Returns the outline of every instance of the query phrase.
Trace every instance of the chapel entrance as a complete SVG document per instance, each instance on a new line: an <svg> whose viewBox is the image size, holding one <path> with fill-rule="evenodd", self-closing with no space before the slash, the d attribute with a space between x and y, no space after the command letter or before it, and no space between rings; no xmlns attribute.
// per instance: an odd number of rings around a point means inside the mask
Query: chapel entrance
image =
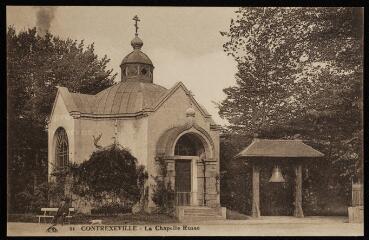
<svg viewBox="0 0 369 240"><path fill-rule="evenodd" d="M175 170L176 174L175 181L176 200L177 205L182 206L186 206L191 204L191 160L177 160L175 164Z"/></svg>
<svg viewBox="0 0 369 240"><path fill-rule="evenodd" d="M181 206L198 205L197 195L198 191L198 171L197 167L200 156L204 156L205 150L202 142L196 134L191 132L182 135L178 139L175 145L174 153L175 165L175 183L176 205Z"/></svg>

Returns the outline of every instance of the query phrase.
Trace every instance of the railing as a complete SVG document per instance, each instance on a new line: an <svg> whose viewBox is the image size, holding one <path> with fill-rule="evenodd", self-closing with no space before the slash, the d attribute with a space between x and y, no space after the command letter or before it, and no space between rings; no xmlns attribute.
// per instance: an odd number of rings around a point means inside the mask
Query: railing
<svg viewBox="0 0 369 240"><path fill-rule="evenodd" d="M181 206L187 206L191 205L191 199L192 193L190 192L176 192L176 205Z"/></svg>

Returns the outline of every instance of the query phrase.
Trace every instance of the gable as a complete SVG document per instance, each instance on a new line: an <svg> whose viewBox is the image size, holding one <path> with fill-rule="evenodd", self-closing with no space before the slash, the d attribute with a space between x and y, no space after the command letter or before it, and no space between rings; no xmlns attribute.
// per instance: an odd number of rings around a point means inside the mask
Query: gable
<svg viewBox="0 0 369 240"><path fill-rule="evenodd" d="M201 106L195 99L192 95L190 91L186 88L182 82L179 82L173 87L169 90L169 92L160 99L157 104L154 108L153 110L155 111L158 109L169 99L173 97L173 95L178 94L177 90L178 91L182 91L186 96L187 94L187 101L191 101L193 108L197 108L195 109L200 112L205 118L210 118L211 116L206 110L206 109Z"/></svg>
<svg viewBox="0 0 369 240"><path fill-rule="evenodd" d="M72 119L72 117L69 112L66 105L64 100L62 96L58 90L58 92L54 103L50 117L50 122L59 121L60 121L64 119Z"/></svg>

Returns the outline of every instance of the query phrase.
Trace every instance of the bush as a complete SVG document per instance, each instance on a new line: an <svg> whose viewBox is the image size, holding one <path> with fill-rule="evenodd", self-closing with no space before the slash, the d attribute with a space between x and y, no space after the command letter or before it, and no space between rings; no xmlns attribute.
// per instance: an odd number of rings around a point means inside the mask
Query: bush
<svg viewBox="0 0 369 240"><path fill-rule="evenodd" d="M167 165L164 159L160 158L159 159L159 176L157 176L153 177L156 183L156 184L153 190L153 194L152 199L155 204L156 204L158 213L172 215L174 214L175 198L175 193L171 185L171 181L165 181L165 180L167 176Z"/></svg>
<svg viewBox="0 0 369 240"><path fill-rule="evenodd" d="M91 156L90 159L78 165L72 163L62 169L56 169L51 173L55 180L51 182L49 190L51 205L59 205L60 199L67 195L72 198L72 201L81 198L90 202L94 212L100 212L105 214L124 213L131 211L134 204L138 202L144 193L144 187L147 177L147 173L144 166L137 164L137 159L126 149L117 143L114 143L106 147L97 149Z"/></svg>
<svg viewBox="0 0 369 240"><path fill-rule="evenodd" d="M131 213L132 206L123 205L118 203L109 203L101 206L102 207L95 208L91 210L91 214L103 215L108 216L116 215L120 214Z"/></svg>
<svg viewBox="0 0 369 240"><path fill-rule="evenodd" d="M159 177L155 177L154 179L156 182L156 186L153 193L152 199L158 208L157 209L158 213L173 215L174 211L175 192L172 188L171 184L169 181L166 185L164 180Z"/></svg>
<svg viewBox="0 0 369 240"><path fill-rule="evenodd" d="M139 175L142 170L141 168L137 167L137 159L131 155L129 151L118 144L115 143L107 147L99 149L92 154L89 160L84 162L78 167L73 169L74 184L73 188L73 192L80 195L89 195L95 198L102 198L101 193L106 192L112 193L116 195L124 195L126 199L133 201L138 201L140 197ZM82 185L88 186L86 188L82 189L78 187Z"/></svg>

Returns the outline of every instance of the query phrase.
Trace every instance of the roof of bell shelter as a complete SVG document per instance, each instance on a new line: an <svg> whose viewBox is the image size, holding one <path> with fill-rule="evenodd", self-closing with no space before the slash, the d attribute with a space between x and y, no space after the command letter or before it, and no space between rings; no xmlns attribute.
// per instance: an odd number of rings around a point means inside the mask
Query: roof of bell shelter
<svg viewBox="0 0 369 240"><path fill-rule="evenodd" d="M284 140L276 139L278 140L272 139L254 139L252 143L238 154L236 156L237 158L248 157L283 157L287 158L308 157L323 157L324 154L316 150L310 146L306 144L301 140Z"/></svg>

